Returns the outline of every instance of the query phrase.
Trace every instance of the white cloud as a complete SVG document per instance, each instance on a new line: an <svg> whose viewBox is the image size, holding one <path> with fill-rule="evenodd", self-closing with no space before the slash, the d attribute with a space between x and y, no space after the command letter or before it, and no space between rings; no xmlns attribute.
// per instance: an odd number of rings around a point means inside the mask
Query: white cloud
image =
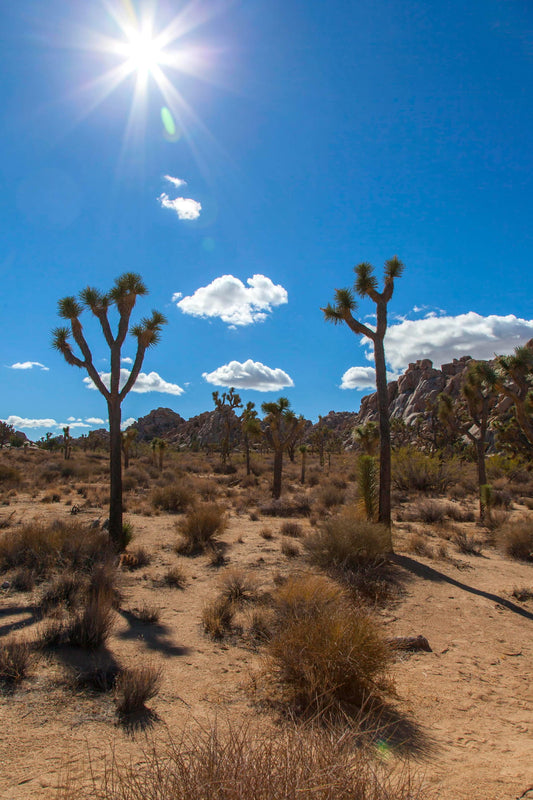
<svg viewBox="0 0 533 800"><path fill-rule="evenodd" d="M33 419L25 418L15 415L11 415L4 421L9 425L13 425L16 429L23 428L47 428L58 427L58 423L53 419Z"/></svg>
<svg viewBox="0 0 533 800"><path fill-rule="evenodd" d="M164 179L171 183L171 184L177 188L188 185L187 184L185 180L168 175L164 175Z"/></svg>
<svg viewBox="0 0 533 800"><path fill-rule="evenodd" d="M9 368L19 370L26 370L31 369L34 367L38 367L44 371L49 371L49 368L39 362L31 361L24 362L17 362L9 366Z"/></svg>
<svg viewBox="0 0 533 800"><path fill-rule="evenodd" d="M57 423L57 426L62 428L67 426L67 424L70 429L77 428L87 428L91 427L91 426L81 421L79 422Z"/></svg>
<svg viewBox="0 0 533 800"><path fill-rule="evenodd" d="M94 417L90 417L85 419L85 421L91 425L102 425L106 423L103 419Z"/></svg>
<svg viewBox="0 0 533 800"><path fill-rule="evenodd" d="M368 367L356 366L348 369L342 376L340 389L371 389L375 390L376 384L374 367ZM388 381L396 380L400 375L388 371L387 376Z"/></svg>
<svg viewBox="0 0 533 800"><path fill-rule="evenodd" d="M176 302L180 299L181 299L183 295L182 292L174 292L172 296L172 302Z"/></svg>
<svg viewBox="0 0 533 800"><path fill-rule="evenodd" d="M276 391L282 388L295 386L289 375L279 368L273 369L259 362L249 359L243 363L236 361L232 361L218 368L210 373L203 373L202 377L209 383L218 386L232 387L243 389L253 389L259 391Z"/></svg>
<svg viewBox="0 0 533 800"><path fill-rule="evenodd" d="M244 285L242 281L232 275L224 275L214 279L208 286L198 288L192 296L186 296L176 304L184 313L199 317L218 317L231 326L242 326L264 321L273 306L277 306L288 302L288 293L281 285L275 285L267 276L256 274L247 279L248 288Z"/></svg>
<svg viewBox="0 0 533 800"><path fill-rule="evenodd" d="M162 207L173 210L177 215L180 220L194 220L199 217L202 208L201 203L191 198L179 197L171 200L168 195L163 192L158 199Z"/></svg>
<svg viewBox="0 0 533 800"><path fill-rule="evenodd" d="M67 421L70 422L75 422L76 420L76 418L72 416L71 416L67 418Z"/></svg>
<svg viewBox="0 0 533 800"><path fill-rule="evenodd" d="M133 364L133 359L130 357L124 357L122 358L121 359L121 363L129 364Z"/></svg>
<svg viewBox="0 0 533 800"><path fill-rule="evenodd" d="M125 430L126 429L132 425L138 420L135 418L130 417L121 423L121 430Z"/></svg>
<svg viewBox="0 0 533 800"><path fill-rule="evenodd" d="M185 392L180 386L167 382L155 372L146 373L140 372L134 385L131 391L137 393L159 392L178 396ZM120 389L124 386L131 372L126 369L121 369L120 374ZM110 385L110 373L100 372L100 377L108 389ZM91 389L97 389L90 377L84 377L83 382Z"/></svg>
<svg viewBox="0 0 533 800"><path fill-rule="evenodd" d="M519 318L512 314L505 316L491 315L484 317L471 311L457 316L431 316L417 320L405 320L398 324L389 327L385 339L386 356L389 364L396 372L404 370L410 362L425 358L431 359L436 367L465 355L469 355L477 359L491 359L496 354L508 354L533 336L533 321ZM373 360L372 348L368 348L367 359Z"/></svg>

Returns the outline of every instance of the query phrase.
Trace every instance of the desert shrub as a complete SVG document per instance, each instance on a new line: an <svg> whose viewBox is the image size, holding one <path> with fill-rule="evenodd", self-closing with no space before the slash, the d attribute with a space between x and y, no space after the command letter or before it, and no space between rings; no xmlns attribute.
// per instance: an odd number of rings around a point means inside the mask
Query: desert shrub
<svg viewBox="0 0 533 800"><path fill-rule="evenodd" d="M275 537L274 536L272 532L269 528L265 527L261 529L260 534L261 537L266 540L271 540Z"/></svg>
<svg viewBox="0 0 533 800"><path fill-rule="evenodd" d="M178 552L187 555L192 555L202 552L211 545L215 536L223 532L227 525L227 518L224 510L217 505L207 503L199 505L194 509L188 512L178 526L181 539L176 548Z"/></svg>
<svg viewBox="0 0 533 800"><path fill-rule="evenodd" d="M216 500L220 492L218 484L213 480L205 479L203 480L199 480L195 482L195 489L196 491L203 501L212 502Z"/></svg>
<svg viewBox="0 0 533 800"><path fill-rule="evenodd" d="M412 533L407 542L407 547L409 551L417 555L432 559L434 554L432 549L428 543L427 538L418 533Z"/></svg>
<svg viewBox="0 0 533 800"><path fill-rule="evenodd" d="M129 570L133 570L145 567L149 565L151 561L151 555L144 547L139 546L128 550L122 554L121 561L121 565Z"/></svg>
<svg viewBox="0 0 533 800"><path fill-rule="evenodd" d="M446 516L447 512L447 504L439 501L427 499L417 503L409 518L414 520L416 519L429 524L442 522Z"/></svg>
<svg viewBox="0 0 533 800"><path fill-rule="evenodd" d="M445 491L448 486L458 481L464 471L464 466L454 459L443 462L435 455L426 454L411 447L402 447L393 453L392 459L393 481L394 487L401 491L412 491L412 490L441 493Z"/></svg>
<svg viewBox="0 0 533 800"><path fill-rule="evenodd" d="M512 592L512 596L520 602L526 602L533 599L533 589L526 587L515 587Z"/></svg>
<svg viewBox="0 0 533 800"><path fill-rule="evenodd" d="M234 611L232 602L226 597L222 596L218 596L211 601L206 603L202 611L202 622L204 631L214 639L222 639L231 627Z"/></svg>
<svg viewBox="0 0 533 800"><path fill-rule="evenodd" d="M37 604L38 608L42 614L47 614L59 607L68 609L76 606L80 598L81 593L85 587L82 584L79 576L74 573L66 573L56 577L47 588L43 592Z"/></svg>
<svg viewBox="0 0 533 800"><path fill-rule="evenodd" d="M259 482L256 476L252 472L250 475L246 475L241 478L240 482L241 488L253 488L257 486Z"/></svg>
<svg viewBox="0 0 533 800"><path fill-rule="evenodd" d="M228 462L224 464L218 463L213 466L213 473L221 475L233 475L237 472L237 468L232 464Z"/></svg>
<svg viewBox="0 0 533 800"><path fill-rule="evenodd" d="M456 522L474 522L476 517L474 511L471 509L466 509L457 504L450 502L446 504L446 516L450 519Z"/></svg>
<svg viewBox="0 0 533 800"><path fill-rule="evenodd" d="M31 649L28 643L24 641L11 641L0 644L0 682L9 685L17 684L26 676L30 668L32 656Z"/></svg>
<svg viewBox="0 0 533 800"><path fill-rule="evenodd" d="M118 713L124 717L145 711L146 702L158 695L162 678L162 669L149 665L139 667L123 669L115 681L115 700Z"/></svg>
<svg viewBox="0 0 533 800"><path fill-rule="evenodd" d="M304 516L309 516L311 509L309 499L304 495L295 495L290 501L284 498L271 501L260 508L261 513L266 516L281 517Z"/></svg>
<svg viewBox="0 0 533 800"><path fill-rule="evenodd" d="M149 486L150 480L150 476L146 470L139 466L130 466L127 471L124 472L123 481L123 489L126 479L129 486L129 490L140 487L145 488Z"/></svg>
<svg viewBox="0 0 533 800"><path fill-rule="evenodd" d="M221 575L219 580L220 596L236 604L251 602L257 599L257 586L254 580L242 570L235 568L229 568Z"/></svg>
<svg viewBox="0 0 533 800"><path fill-rule="evenodd" d="M280 548L283 555L288 558L295 558L300 555L300 551L299 547L288 539L282 539Z"/></svg>
<svg viewBox="0 0 533 800"><path fill-rule="evenodd" d="M80 671L75 677L75 685L76 689L88 690L97 693L105 693L111 691L115 688L117 678L120 673L119 667L113 664L106 666L95 665Z"/></svg>
<svg viewBox="0 0 533 800"><path fill-rule="evenodd" d="M346 509L337 515L321 522L320 527L306 538L304 545L310 561L320 567L327 568L335 567L353 569L370 562L382 561L392 551L392 546L390 530L384 525L361 519L352 509Z"/></svg>
<svg viewBox="0 0 533 800"><path fill-rule="evenodd" d="M11 582L13 589L23 592L32 591L35 587L37 575L33 569L25 567L20 567L12 577Z"/></svg>
<svg viewBox="0 0 533 800"><path fill-rule="evenodd" d="M153 507L159 509L173 513L182 513L194 506L196 499L196 494L191 484L185 483L175 483L155 488L152 493L151 500Z"/></svg>
<svg viewBox="0 0 533 800"><path fill-rule="evenodd" d="M383 762L379 764L361 747L356 733L344 730L336 732L293 725L276 730L274 734L262 732L243 726L186 728L169 746L153 748L134 767L123 765L115 758L106 772L102 784L87 788L71 784L69 797L83 797L88 800L205 800L329 800L422 800L423 796L417 783L405 772L396 772Z"/></svg>
<svg viewBox="0 0 533 800"><path fill-rule="evenodd" d="M475 537L463 531L456 531L453 536L453 540L460 551L464 554L477 556L481 555L482 543Z"/></svg>
<svg viewBox="0 0 533 800"><path fill-rule="evenodd" d="M280 698L299 710L319 712L338 710L344 703L360 705L369 697L374 694L390 663L391 653L375 620L355 606L346 593L339 585L324 576L308 575L290 579L274 592L272 598L274 613L273 633L266 646L266 674L280 693Z"/></svg>
<svg viewBox="0 0 533 800"><path fill-rule="evenodd" d="M512 558L523 561L533 561L533 525L529 519L520 519L502 526L498 535L498 543L505 553Z"/></svg>
<svg viewBox="0 0 533 800"><path fill-rule="evenodd" d="M4 463L0 463L0 483L5 484L14 485L18 485L21 481L21 475L19 470L11 466Z"/></svg>
<svg viewBox="0 0 533 800"><path fill-rule="evenodd" d="M65 523L57 521L51 525L47 525L33 522L0 537L0 571L18 567L32 568L39 576L44 574L53 568L67 568L89 570L94 564L110 557L110 545L107 532L89 528L73 522Z"/></svg>
<svg viewBox="0 0 533 800"><path fill-rule="evenodd" d="M303 531L302 527L298 522L292 521L286 521L281 525L280 532L283 536L287 536L295 538L299 538L303 535Z"/></svg>
<svg viewBox="0 0 533 800"><path fill-rule="evenodd" d="M187 579L184 571L178 565L173 567L169 568L163 576L162 580L163 584L171 588L175 588L184 589L187 582Z"/></svg>
<svg viewBox="0 0 533 800"><path fill-rule="evenodd" d="M159 622L161 611L160 607L155 605L145 603L135 608L131 609L131 612L140 623L147 624L155 624Z"/></svg>
<svg viewBox="0 0 533 800"><path fill-rule="evenodd" d="M306 481L310 487L315 487L320 483L321 479L321 472L315 469L307 470L306 477Z"/></svg>
<svg viewBox="0 0 533 800"><path fill-rule="evenodd" d="M345 500L345 490L336 486L333 482L329 482L319 488L315 496L317 500L324 508L329 509L343 504Z"/></svg>

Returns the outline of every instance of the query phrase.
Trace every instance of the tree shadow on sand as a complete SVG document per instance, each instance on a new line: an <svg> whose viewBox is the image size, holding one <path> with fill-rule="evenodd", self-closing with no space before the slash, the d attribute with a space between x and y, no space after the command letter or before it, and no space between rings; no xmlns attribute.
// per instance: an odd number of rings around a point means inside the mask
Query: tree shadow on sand
<svg viewBox="0 0 533 800"><path fill-rule="evenodd" d="M125 640L139 640L150 650L160 652L167 657L174 656L181 656L189 654L189 648L174 644L170 639L171 629L166 625L159 623L151 623L143 622L134 612L119 608L118 613L127 621L129 628L125 631L118 633L118 637Z"/></svg>
<svg viewBox="0 0 533 800"><path fill-rule="evenodd" d="M395 554L393 558L396 564L412 574L424 579L442 583L443 582L447 583L469 593L486 599L503 607L512 612L529 620L533 620L533 613L530 612L507 599L499 595L479 589L457 580L429 566L423 564L408 556Z"/></svg>

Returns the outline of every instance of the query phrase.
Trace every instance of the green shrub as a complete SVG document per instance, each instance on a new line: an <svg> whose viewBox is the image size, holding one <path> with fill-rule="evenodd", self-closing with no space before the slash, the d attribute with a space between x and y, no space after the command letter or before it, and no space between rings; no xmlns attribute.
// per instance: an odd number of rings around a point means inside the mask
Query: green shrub
<svg viewBox="0 0 533 800"><path fill-rule="evenodd" d="M304 545L311 562L323 568L332 568L355 569L365 564L381 561L392 551L391 533L389 529L384 525L361 519L353 509L344 509L341 513L321 522L318 530L312 533L306 538Z"/></svg>
<svg viewBox="0 0 533 800"><path fill-rule="evenodd" d="M412 490L441 493L445 491L449 485L458 481L464 473L464 466L454 459L444 462L437 456L421 452L412 447L402 447L393 453L392 460L393 486L401 491L412 491Z"/></svg>

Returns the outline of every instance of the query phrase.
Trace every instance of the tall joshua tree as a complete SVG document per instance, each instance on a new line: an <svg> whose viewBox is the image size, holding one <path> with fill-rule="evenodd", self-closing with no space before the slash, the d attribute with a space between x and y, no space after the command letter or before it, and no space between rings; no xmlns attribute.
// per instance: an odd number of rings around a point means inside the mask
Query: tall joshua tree
<svg viewBox="0 0 533 800"><path fill-rule="evenodd" d="M521 428L529 443L533 445L533 340L530 340L525 346L515 348L514 354L506 356L499 356L497 360L497 388L507 397L512 400L515 408L515 416Z"/></svg>
<svg viewBox="0 0 533 800"><path fill-rule="evenodd" d="M118 549L125 547L122 520L121 406L122 402L135 383L141 369L146 350L159 342L161 326L167 322L162 314L154 310L150 317L143 318L139 324L130 327L130 317L138 297L148 293L140 276L135 273L125 273L116 279L113 288L105 294L92 287L85 288L79 295L79 301L73 296L63 297L58 303L59 316L69 321L70 327L58 327L52 331L52 346L62 353L67 363L84 369L107 402L110 434L110 486L109 531L112 540ZM88 308L98 320L110 352L110 379L109 386L105 384L93 363L93 357L84 335L80 317L84 308ZM121 368L121 350L128 332L137 340L137 350L132 369L124 385L120 388ZM114 305L119 315L117 333L113 334L108 314ZM71 336L81 352L81 358L74 354L70 340Z"/></svg>
<svg viewBox="0 0 533 800"><path fill-rule="evenodd" d="M246 465L247 476L251 474L250 453L250 440L258 438L261 434L261 426L255 409L255 405L252 401L248 401L240 418L243 441L245 449Z"/></svg>
<svg viewBox="0 0 533 800"><path fill-rule="evenodd" d="M229 392L224 392L220 397L218 391L212 392L212 397L216 407L222 414L224 429L224 435L221 444L221 456L222 464L226 464L231 452L231 439L232 427L235 423L234 409L242 407L241 397L235 391L234 387L230 387Z"/></svg>
<svg viewBox="0 0 533 800"><path fill-rule="evenodd" d="M379 504L378 521L390 526L391 522L391 447L389 409L384 341L387 325L387 308L394 291L394 281L402 275L405 265L395 256L384 263L384 287L382 293L377 290L378 282L374 274L374 269L371 264L364 262L355 267L356 278L353 290L349 288L337 289L335 293L335 302L322 309L326 320L336 324L344 322L355 334L367 337L373 342L378 406L380 445ZM370 298L376 304L377 323L375 329L371 328L354 318L353 313L358 308L354 296L354 291L360 296Z"/></svg>
<svg viewBox="0 0 533 800"><path fill-rule="evenodd" d="M280 397L277 402L266 402L262 404L262 410L265 415L264 421L265 425L264 432L265 438L274 452L274 464L272 493L275 500L281 496L283 452L293 436L295 430L301 422L290 409L290 401L284 397Z"/></svg>

